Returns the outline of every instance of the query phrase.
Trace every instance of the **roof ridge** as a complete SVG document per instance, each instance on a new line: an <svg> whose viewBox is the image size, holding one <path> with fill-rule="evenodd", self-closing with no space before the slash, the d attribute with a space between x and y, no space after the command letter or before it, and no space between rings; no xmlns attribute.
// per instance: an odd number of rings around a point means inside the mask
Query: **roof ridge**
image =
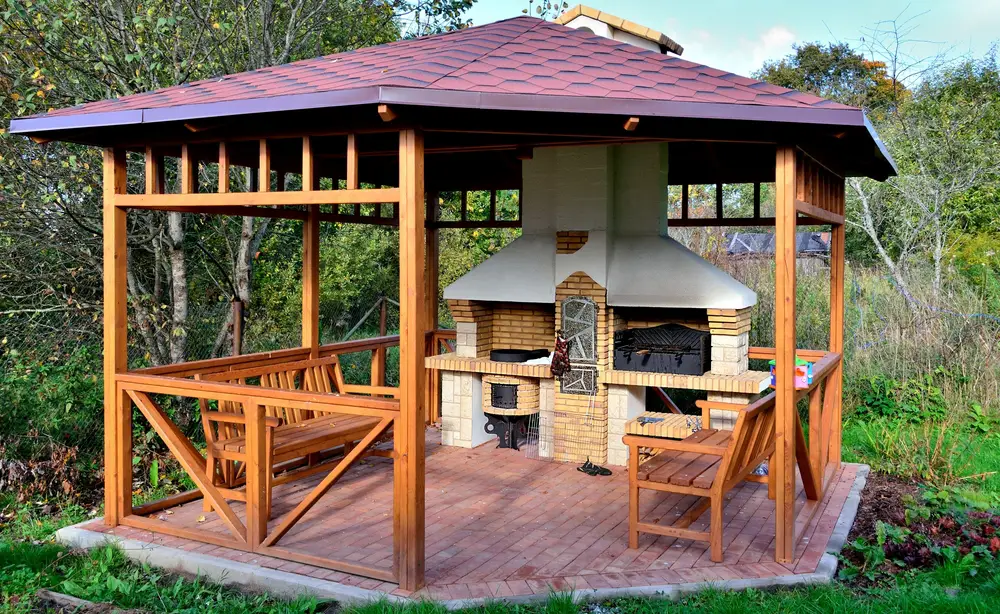
<svg viewBox="0 0 1000 614"><path fill-rule="evenodd" d="M458 71L467 67L471 64L484 58L505 46L516 42L522 37L547 22L543 20L524 15L519 15L507 19L480 26L473 26L473 28L481 27L499 23L527 18L536 22L528 28L513 38L497 45L489 50L470 60L463 65L455 68L449 72L441 75L429 83L424 87L431 87L442 79L452 76ZM455 31L466 31L472 28L465 28L467 29Z"/></svg>

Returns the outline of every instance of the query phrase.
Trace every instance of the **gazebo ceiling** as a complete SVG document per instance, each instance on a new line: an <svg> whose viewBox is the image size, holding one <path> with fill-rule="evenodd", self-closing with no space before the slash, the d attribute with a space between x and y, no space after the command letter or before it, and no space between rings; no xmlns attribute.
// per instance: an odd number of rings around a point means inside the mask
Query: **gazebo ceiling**
<svg viewBox="0 0 1000 614"><path fill-rule="evenodd" d="M253 137L322 132L373 131L406 124L428 130L428 154L463 148L500 150L580 142L664 139L775 144L790 141L810 148L845 174L883 178L895 172L893 163L859 109L530 17L519 17L483 26L347 52L68 108L12 121L11 131L41 138L93 144L134 146ZM378 104L390 104L399 118L385 125L372 108ZM639 128L628 133L621 127L625 117L640 117Z"/></svg>

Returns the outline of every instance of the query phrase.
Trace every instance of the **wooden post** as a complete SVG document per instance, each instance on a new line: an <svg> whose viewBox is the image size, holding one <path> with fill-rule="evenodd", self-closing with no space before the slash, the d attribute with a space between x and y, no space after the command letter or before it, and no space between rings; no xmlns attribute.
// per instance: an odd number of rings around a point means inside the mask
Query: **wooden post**
<svg viewBox="0 0 1000 614"><path fill-rule="evenodd" d="M238 298L234 298L232 302L232 319L233 323L232 336L232 356L239 356L242 352L243 325L244 321L243 302Z"/></svg>
<svg viewBox="0 0 1000 614"><path fill-rule="evenodd" d="M269 145L267 139L260 139L259 144L259 158L257 191L262 192L271 192L271 158Z"/></svg>
<svg viewBox="0 0 1000 614"><path fill-rule="evenodd" d="M427 328L426 351L428 355L437 354L437 348L433 347L435 343L433 333L438 327L439 265L439 229L433 225L438 219L437 192L431 192L426 195L426 203L427 219L431 223L426 229L426 256L425 297L426 305L425 324ZM428 424L436 422L438 407L438 399L437 395L439 376L437 370L428 370L425 374L425 398L426 420Z"/></svg>
<svg viewBox="0 0 1000 614"><path fill-rule="evenodd" d="M308 218L303 222L302 308L302 346L310 348L310 358L319 358L320 333L319 316L319 205L309 206ZM312 191L315 186L314 162L310 137L303 137L302 186L303 191Z"/></svg>
<svg viewBox="0 0 1000 614"><path fill-rule="evenodd" d="M246 424L246 520L247 544L252 551L259 547L267 535L268 514L266 501L267 495L267 483L266 474L269 469L266 462L266 432L264 407L252 399L247 399L243 401Z"/></svg>
<svg viewBox="0 0 1000 614"><path fill-rule="evenodd" d="M400 301L400 413L394 428L395 463L394 478L394 537L396 570L400 588L414 592L424 585L425 550L424 475L425 430L423 404L425 306L424 295L424 151L422 134L414 129L400 131L399 174L400 199L399 208Z"/></svg>
<svg viewBox="0 0 1000 614"><path fill-rule="evenodd" d="M109 148L104 150L103 165L103 268L104 308L104 378L105 524L116 527L122 518L131 514L132 504L132 472L131 465L132 451L131 402L126 393L117 390L116 374L127 371L127 295L126 291L127 251L126 210L116 206L116 195L127 192L126 153L124 149ZM158 176L154 167L151 177Z"/></svg>
<svg viewBox="0 0 1000 614"><path fill-rule="evenodd" d="M775 560L780 563L792 561L794 552L796 478L795 474L796 408L794 378L796 346L796 208L796 151L794 147L780 146L777 149L775 190L776 194L775 259L776 265L775 316L776 379L775 440L776 446L770 479L775 480L776 500L776 545Z"/></svg>
<svg viewBox="0 0 1000 614"><path fill-rule="evenodd" d="M372 386L385 386L386 346L380 346L372 351L372 358L370 374L370 382ZM386 336L387 330L387 300L384 296L380 301L379 334L380 338Z"/></svg>
<svg viewBox="0 0 1000 614"><path fill-rule="evenodd" d="M841 460L841 417L842 406L844 335L845 283L846 270L845 253L845 225L834 225L831 230L831 247L830 266L831 272L830 297L831 324L829 350L841 354L841 362L827 380L827 395L833 394L833 414L830 421L831 426L830 431L828 461L839 467ZM838 179L833 185L833 200L838 204L837 209L843 213L839 205L843 202L844 184L843 179Z"/></svg>
<svg viewBox="0 0 1000 614"><path fill-rule="evenodd" d="M218 161L218 193L228 193L230 190L230 165L227 145L225 141L219 142Z"/></svg>

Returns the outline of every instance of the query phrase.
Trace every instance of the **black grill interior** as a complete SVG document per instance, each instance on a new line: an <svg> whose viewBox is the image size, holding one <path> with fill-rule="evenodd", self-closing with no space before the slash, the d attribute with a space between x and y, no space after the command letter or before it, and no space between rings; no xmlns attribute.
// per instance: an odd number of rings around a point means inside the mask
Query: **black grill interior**
<svg viewBox="0 0 1000 614"><path fill-rule="evenodd" d="M517 384L507 384L493 383L491 386L491 403L492 407L500 409L517 409Z"/></svg>

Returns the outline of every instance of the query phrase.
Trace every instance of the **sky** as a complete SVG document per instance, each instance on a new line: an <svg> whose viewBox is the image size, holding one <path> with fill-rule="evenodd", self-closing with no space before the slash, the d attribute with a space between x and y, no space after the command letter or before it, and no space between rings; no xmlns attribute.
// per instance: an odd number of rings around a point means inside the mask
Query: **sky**
<svg viewBox="0 0 1000 614"><path fill-rule="evenodd" d="M585 4L665 33L684 47L683 58L713 67L748 76L766 61L779 59L791 53L793 43L812 41L824 42L843 41L859 49L872 38L868 33L877 23L890 20L908 21L913 28L909 50L911 57L925 58L942 54L948 57L983 56L1000 38L1000 0L774 0L714 0L684 1L652 0L588 0ZM519 15L529 0L478 0L468 15L476 26ZM577 3L567 0L570 7Z"/></svg>

